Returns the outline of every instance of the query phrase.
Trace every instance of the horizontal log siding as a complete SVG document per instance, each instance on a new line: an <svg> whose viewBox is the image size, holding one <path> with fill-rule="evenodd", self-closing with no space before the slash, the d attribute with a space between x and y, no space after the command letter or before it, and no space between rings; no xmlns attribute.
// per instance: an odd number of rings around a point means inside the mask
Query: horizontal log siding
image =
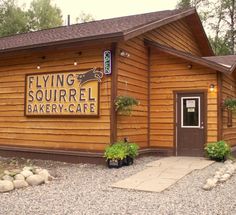
<svg viewBox="0 0 236 215"><path fill-rule="evenodd" d="M223 134L222 139L225 140L231 144L229 145L235 146L236 144L236 116L234 112L232 115L232 127L227 127L228 119L228 115L227 110L223 109L223 128L222 132ZM222 99L229 98L236 98L236 82L235 78L231 75L224 75L223 73L222 78Z"/></svg>
<svg viewBox="0 0 236 215"><path fill-rule="evenodd" d="M142 147L148 147L148 107L147 109L148 101L148 56L147 49L144 45L142 37L137 37L119 45L119 50L123 50L127 51L131 55L127 58L119 56L118 69L118 95L124 95L131 96L135 98L140 101L140 105L134 108L134 111L132 112L132 116L124 116L118 115L117 120L117 139L119 140L128 137L130 141L136 142Z"/></svg>
<svg viewBox="0 0 236 215"><path fill-rule="evenodd" d="M144 37L151 40L170 47L190 53L197 56L201 56L201 53L198 45L193 34L190 29L187 23L183 20L179 20L164 26L151 31L145 34L144 33Z"/></svg>
<svg viewBox="0 0 236 215"><path fill-rule="evenodd" d="M150 106L151 110L150 123L150 146L153 147L159 146L166 147L174 147L174 95L173 91L190 90L208 90L210 83L217 85L217 77L216 72L198 65L193 64L191 71L187 67L190 62L153 50L151 52L151 85ZM217 97L216 93L210 93L209 91L207 102L208 107L207 116L207 141L209 142L217 140Z"/></svg>
<svg viewBox="0 0 236 215"><path fill-rule="evenodd" d="M97 67L103 68L103 51L106 47L102 45L88 48L72 47L68 47L65 49L50 49L38 51L16 53L12 53L7 55L1 55L0 64L0 145L61 149L86 150L97 151L104 150L104 148L110 141L110 101L111 81L109 77L104 77L100 87L100 118L59 117L53 118L47 117L38 118L24 116L25 79L25 75L31 73L60 72L74 70L87 69ZM73 65L74 60L78 60L78 67ZM36 66L40 63L41 69L37 71ZM44 60L40 57L46 56ZM81 56L78 52L82 52Z"/></svg>

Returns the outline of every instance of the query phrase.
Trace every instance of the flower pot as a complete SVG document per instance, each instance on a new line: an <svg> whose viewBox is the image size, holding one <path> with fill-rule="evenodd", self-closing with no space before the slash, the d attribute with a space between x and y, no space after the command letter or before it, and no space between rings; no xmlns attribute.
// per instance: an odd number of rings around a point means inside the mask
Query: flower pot
<svg viewBox="0 0 236 215"><path fill-rule="evenodd" d="M118 168L122 167L123 161L122 160L114 159L108 159L107 162L108 168Z"/></svg>
<svg viewBox="0 0 236 215"><path fill-rule="evenodd" d="M123 161L123 165L126 166L132 165L133 163L133 158L129 156L127 156Z"/></svg>

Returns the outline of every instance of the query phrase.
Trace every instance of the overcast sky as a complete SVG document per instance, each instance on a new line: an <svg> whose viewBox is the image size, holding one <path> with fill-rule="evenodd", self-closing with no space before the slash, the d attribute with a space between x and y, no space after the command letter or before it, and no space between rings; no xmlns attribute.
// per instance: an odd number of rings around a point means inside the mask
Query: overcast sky
<svg viewBox="0 0 236 215"><path fill-rule="evenodd" d="M72 22L82 11L86 13L90 13L95 19L103 19L122 16L150 12L157 11L161 10L174 9L178 0L52 0L52 2L58 6L62 10L65 21L67 14L71 15ZM29 4L32 0L17 0L21 3Z"/></svg>

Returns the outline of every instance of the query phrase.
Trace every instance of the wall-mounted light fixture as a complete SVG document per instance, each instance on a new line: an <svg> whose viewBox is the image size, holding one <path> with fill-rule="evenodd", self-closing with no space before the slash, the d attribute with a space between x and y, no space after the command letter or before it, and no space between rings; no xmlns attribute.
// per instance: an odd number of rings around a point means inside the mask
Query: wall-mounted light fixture
<svg viewBox="0 0 236 215"><path fill-rule="evenodd" d="M188 64L187 67L189 70L192 69L193 65L192 67L192 64Z"/></svg>
<svg viewBox="0 0 236 215"><path fill-rule="evenodd" d="M120 51L120 56L128 58L130 57L130 54L127 52L123 50Z"/></svg>
<svg viewBox="0 0 236 215"><path fill-rule="evenodd" d="M46 56L42 56L41 58L40 56L40 62L36 67L38 70L41 69L41 64L44 59L46 59Z"/></svg>
<svg viewBox="0 0 236 215"><path fill-rule="evenodd" d="M73 64L75 66L79 65L78 64L77 60L75 60Z"/></svg>
<svg viewBox="0 0 236 215"><path fill-rule="evenodd" d="M215 85L214 84L210 84L209 88L210 92L215 92Z"/></svg>

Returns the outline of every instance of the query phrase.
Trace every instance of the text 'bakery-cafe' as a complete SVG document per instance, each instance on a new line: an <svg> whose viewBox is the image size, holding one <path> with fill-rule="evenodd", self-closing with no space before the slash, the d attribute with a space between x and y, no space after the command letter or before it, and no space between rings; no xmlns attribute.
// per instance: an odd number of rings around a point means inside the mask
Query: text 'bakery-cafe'
<svg viewBox="0 0 236 215"><path fill-rule="evenodd" d="M103 159L104 148L112 143L125 138L139 145L141 154L152 153L159 155L190 156L203 156L205 143L226 140L232 147L236 147L236 119L232 113L221 106L225 98L236 98L236 56L215 56L207 38L198 15L195 9L186 10L169 10L109 19L66 26L0 38L0 155L21 156L77 161L84 160L98 162ZM115 102L119 96L134 98L139 104L133 107L132 114L118 114Z"/></svg>

